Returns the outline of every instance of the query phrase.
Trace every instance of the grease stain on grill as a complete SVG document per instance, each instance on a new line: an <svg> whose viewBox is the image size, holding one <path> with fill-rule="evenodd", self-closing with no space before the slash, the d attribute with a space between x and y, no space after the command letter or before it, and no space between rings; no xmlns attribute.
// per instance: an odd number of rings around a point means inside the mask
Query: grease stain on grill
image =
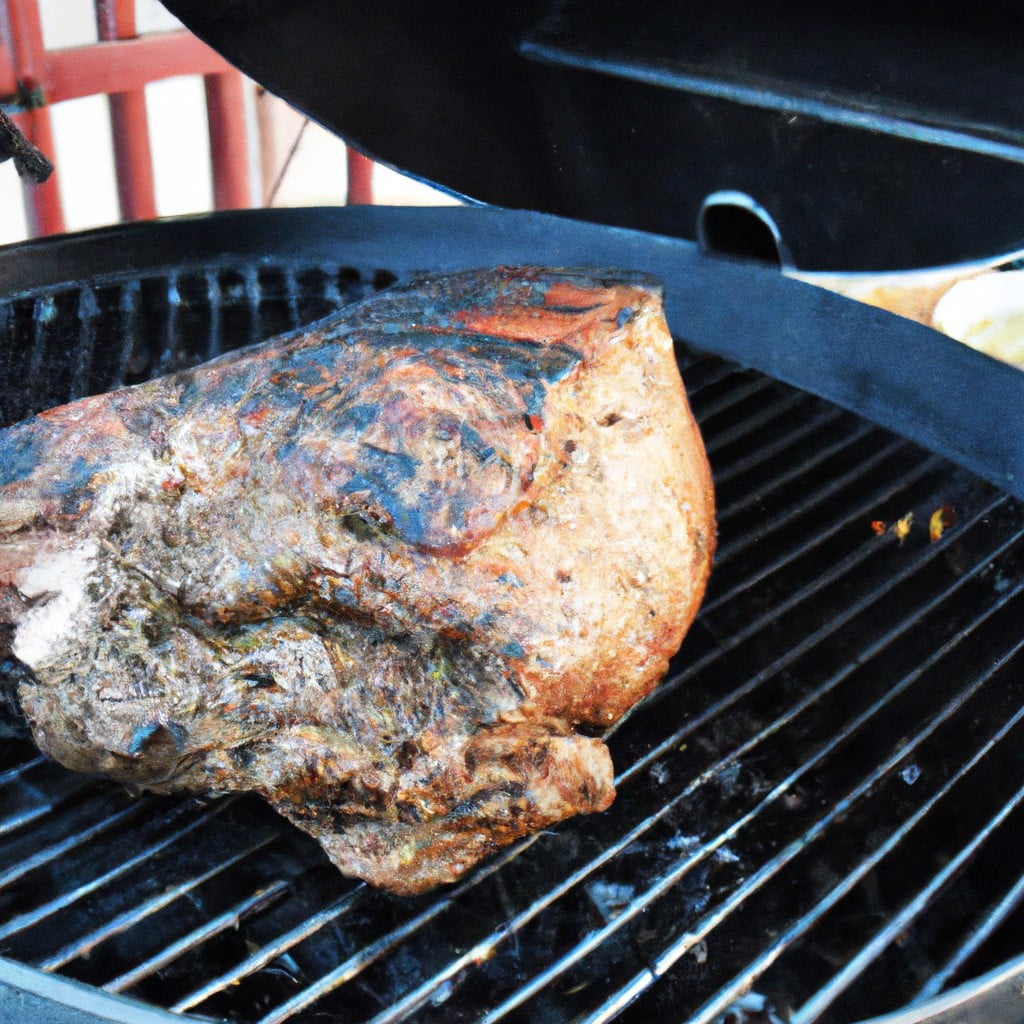
<svg viewBox="0 0 1024 1024"><path fill-rule="evenodd" d="M565 1020L597 1014L627 1022L664 1018L778 1024L784 1007L821 1007L822 1019L858 1020L974 976L1020 952L1024 894L1015 838L1024 824L1017 755L1023 740L1024 515L1020 507L965 473L817 399L681 347L680 359L711 454L720 499L721 554L702 613L660 689L610 735L620 794L610 812L566 823L498 857L455 887L413 900L391 898L338 875L317 847L255 799L132 798L120 787L65 772L13 739L0 752L0 928L5 954L96 986L113 985L160 1006L238 1021ZM235 259L106 278L0 301L0 422L11 422L54 404L203 360L320 317L391 282L388 272L332 264ZM864 522L955 504L958 524L930 543L864 544ZM155 728L139 735L139 747L159 739Z"/></svg>

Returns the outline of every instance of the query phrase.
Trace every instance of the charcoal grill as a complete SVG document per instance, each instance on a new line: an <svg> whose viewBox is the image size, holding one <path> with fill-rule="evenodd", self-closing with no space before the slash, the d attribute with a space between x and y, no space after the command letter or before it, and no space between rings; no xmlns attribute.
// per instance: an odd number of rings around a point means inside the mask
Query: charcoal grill
<svg viewBox="0 0 1024 1024"><path fill-rule="evenodd" d="M253 798L159 798L67 772L37 755L9 714L0 762L0 1018L74 1024L114 1021L160 1024L194 1018L250 1022L569 1021L844 1024L886 1014L903 1023L1024 1019L1024 873L1019 840L1024 822L1024 571L1024 449L1018 439L1023 377L918 327L754 267L703 256L695 245L509 210L347 210L249 212L109 229L8 248L0 257L0 424L74 397L149 378L312 321L413 271L514 262L638 266L662 275L678 356L716 477L721 548L705 604L664 685L609 735L620 795L608 813L569 821L506 850L453 887L415 899L394 898L337 874L317 845ZM947 506L956 520L933 540L928 520ZM530 169L519 164L512 179L525 189Z"/></svg>
<svg viewBox="0 0 1024 1024"><path fill-rule="evenodd" d="M1017 500L968 471L820 398L698 350L679 337L679 358L717 480L721 545L707 600L663 687L610 735L620 794L609 813L566 823L502 854L455 887L416 900L391 897L339 876L316 846L256 800L144 797L55 767L18 739L6 743L0 780L0 938L9 1000L27 1000L25 966L38 993L78 1008L66 1020L140 1020L136 1006L98 998L118 992L172 1012L243 1021L857 1020L925 999L1001 966L1021 953L1024 693L1024 511ZM74 397L172 370L311 321L434 259L452 266L478 255L514 256L532 240L494 240L486 228L518 221L505 210L254 212L122 228L29 244L7 252L0 273L9 295L0 306L4 422ZM956 524L931 541L927 521L943 505L955 509ZM915 516L905 540L871 527Z"/></svg>

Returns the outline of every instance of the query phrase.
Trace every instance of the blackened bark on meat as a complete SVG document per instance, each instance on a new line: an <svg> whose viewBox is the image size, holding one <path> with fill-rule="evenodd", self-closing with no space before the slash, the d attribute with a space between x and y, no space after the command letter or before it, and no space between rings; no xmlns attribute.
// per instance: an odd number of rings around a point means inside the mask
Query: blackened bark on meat
<svg viewBox="0 0 1024 1024"><path fill-rule="evenodd" d="M31 670L14 656L11 647L14 637L13 612L5 622L5 613L0 610L0 739L28 739L31 735L31 729L21 707L19 688L32 685L35 681ZM2 608L5 598L4 588L0 588L0 608ZM13 588L7 588L8 599L13 600Z"/></svg>

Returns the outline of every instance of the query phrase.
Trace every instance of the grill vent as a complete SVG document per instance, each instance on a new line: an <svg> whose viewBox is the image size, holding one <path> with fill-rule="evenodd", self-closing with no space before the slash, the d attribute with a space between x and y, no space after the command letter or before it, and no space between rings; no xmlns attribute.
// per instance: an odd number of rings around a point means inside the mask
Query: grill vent
<svg viewBox="0 0 1024 1024"><path fill-rule="evenodd" d="M1016 839L1024 825L1024 640L1024 513L1016 502L947 463L821 400L681 347L680 361L716 474L721 546L706 603L665 684L610 735L620 794L609 813L567 823L506 852L452 889L410 901L389 897L338 875L313 841L291 829L258 800L134 797L121 788L63 771L14 740L0 752L0 950L7 957L176 1011L262 1022L364 1021L717 1020L756 1009L788 1020L849 1022L929 996L1020 953L1023 883ZM330 265L227 263L88 282L0 303L0 421L8 422L75 396L169 372L317 318L388 283L389 274ZM930 541L928 516L944 504L956 509L957 524ZM903 541L889 527L912 513L914 522Z"/></svg>

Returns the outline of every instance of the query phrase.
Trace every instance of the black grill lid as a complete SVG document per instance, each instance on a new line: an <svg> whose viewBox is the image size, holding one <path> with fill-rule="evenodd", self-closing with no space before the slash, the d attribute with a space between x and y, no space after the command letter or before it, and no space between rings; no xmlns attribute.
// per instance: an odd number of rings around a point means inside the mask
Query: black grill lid
<svg viewBox="0 0 1024 1024"><path fill-rule="evenodd" d="M242 70L320 122L381 160L476 200L695 239L708 197L737 205L755 237L759 216L780 238L780 254L802 269L843 270L901 269L984 259L1024 249L1024 129L1019 110L1024 87L1015 5L961 3L911 11L877 0L769 5L742 0L686 5L655 0L529 0L495 6L462 0L394 0L382 5L336 0L163 0L168 8Z"/></svg>

